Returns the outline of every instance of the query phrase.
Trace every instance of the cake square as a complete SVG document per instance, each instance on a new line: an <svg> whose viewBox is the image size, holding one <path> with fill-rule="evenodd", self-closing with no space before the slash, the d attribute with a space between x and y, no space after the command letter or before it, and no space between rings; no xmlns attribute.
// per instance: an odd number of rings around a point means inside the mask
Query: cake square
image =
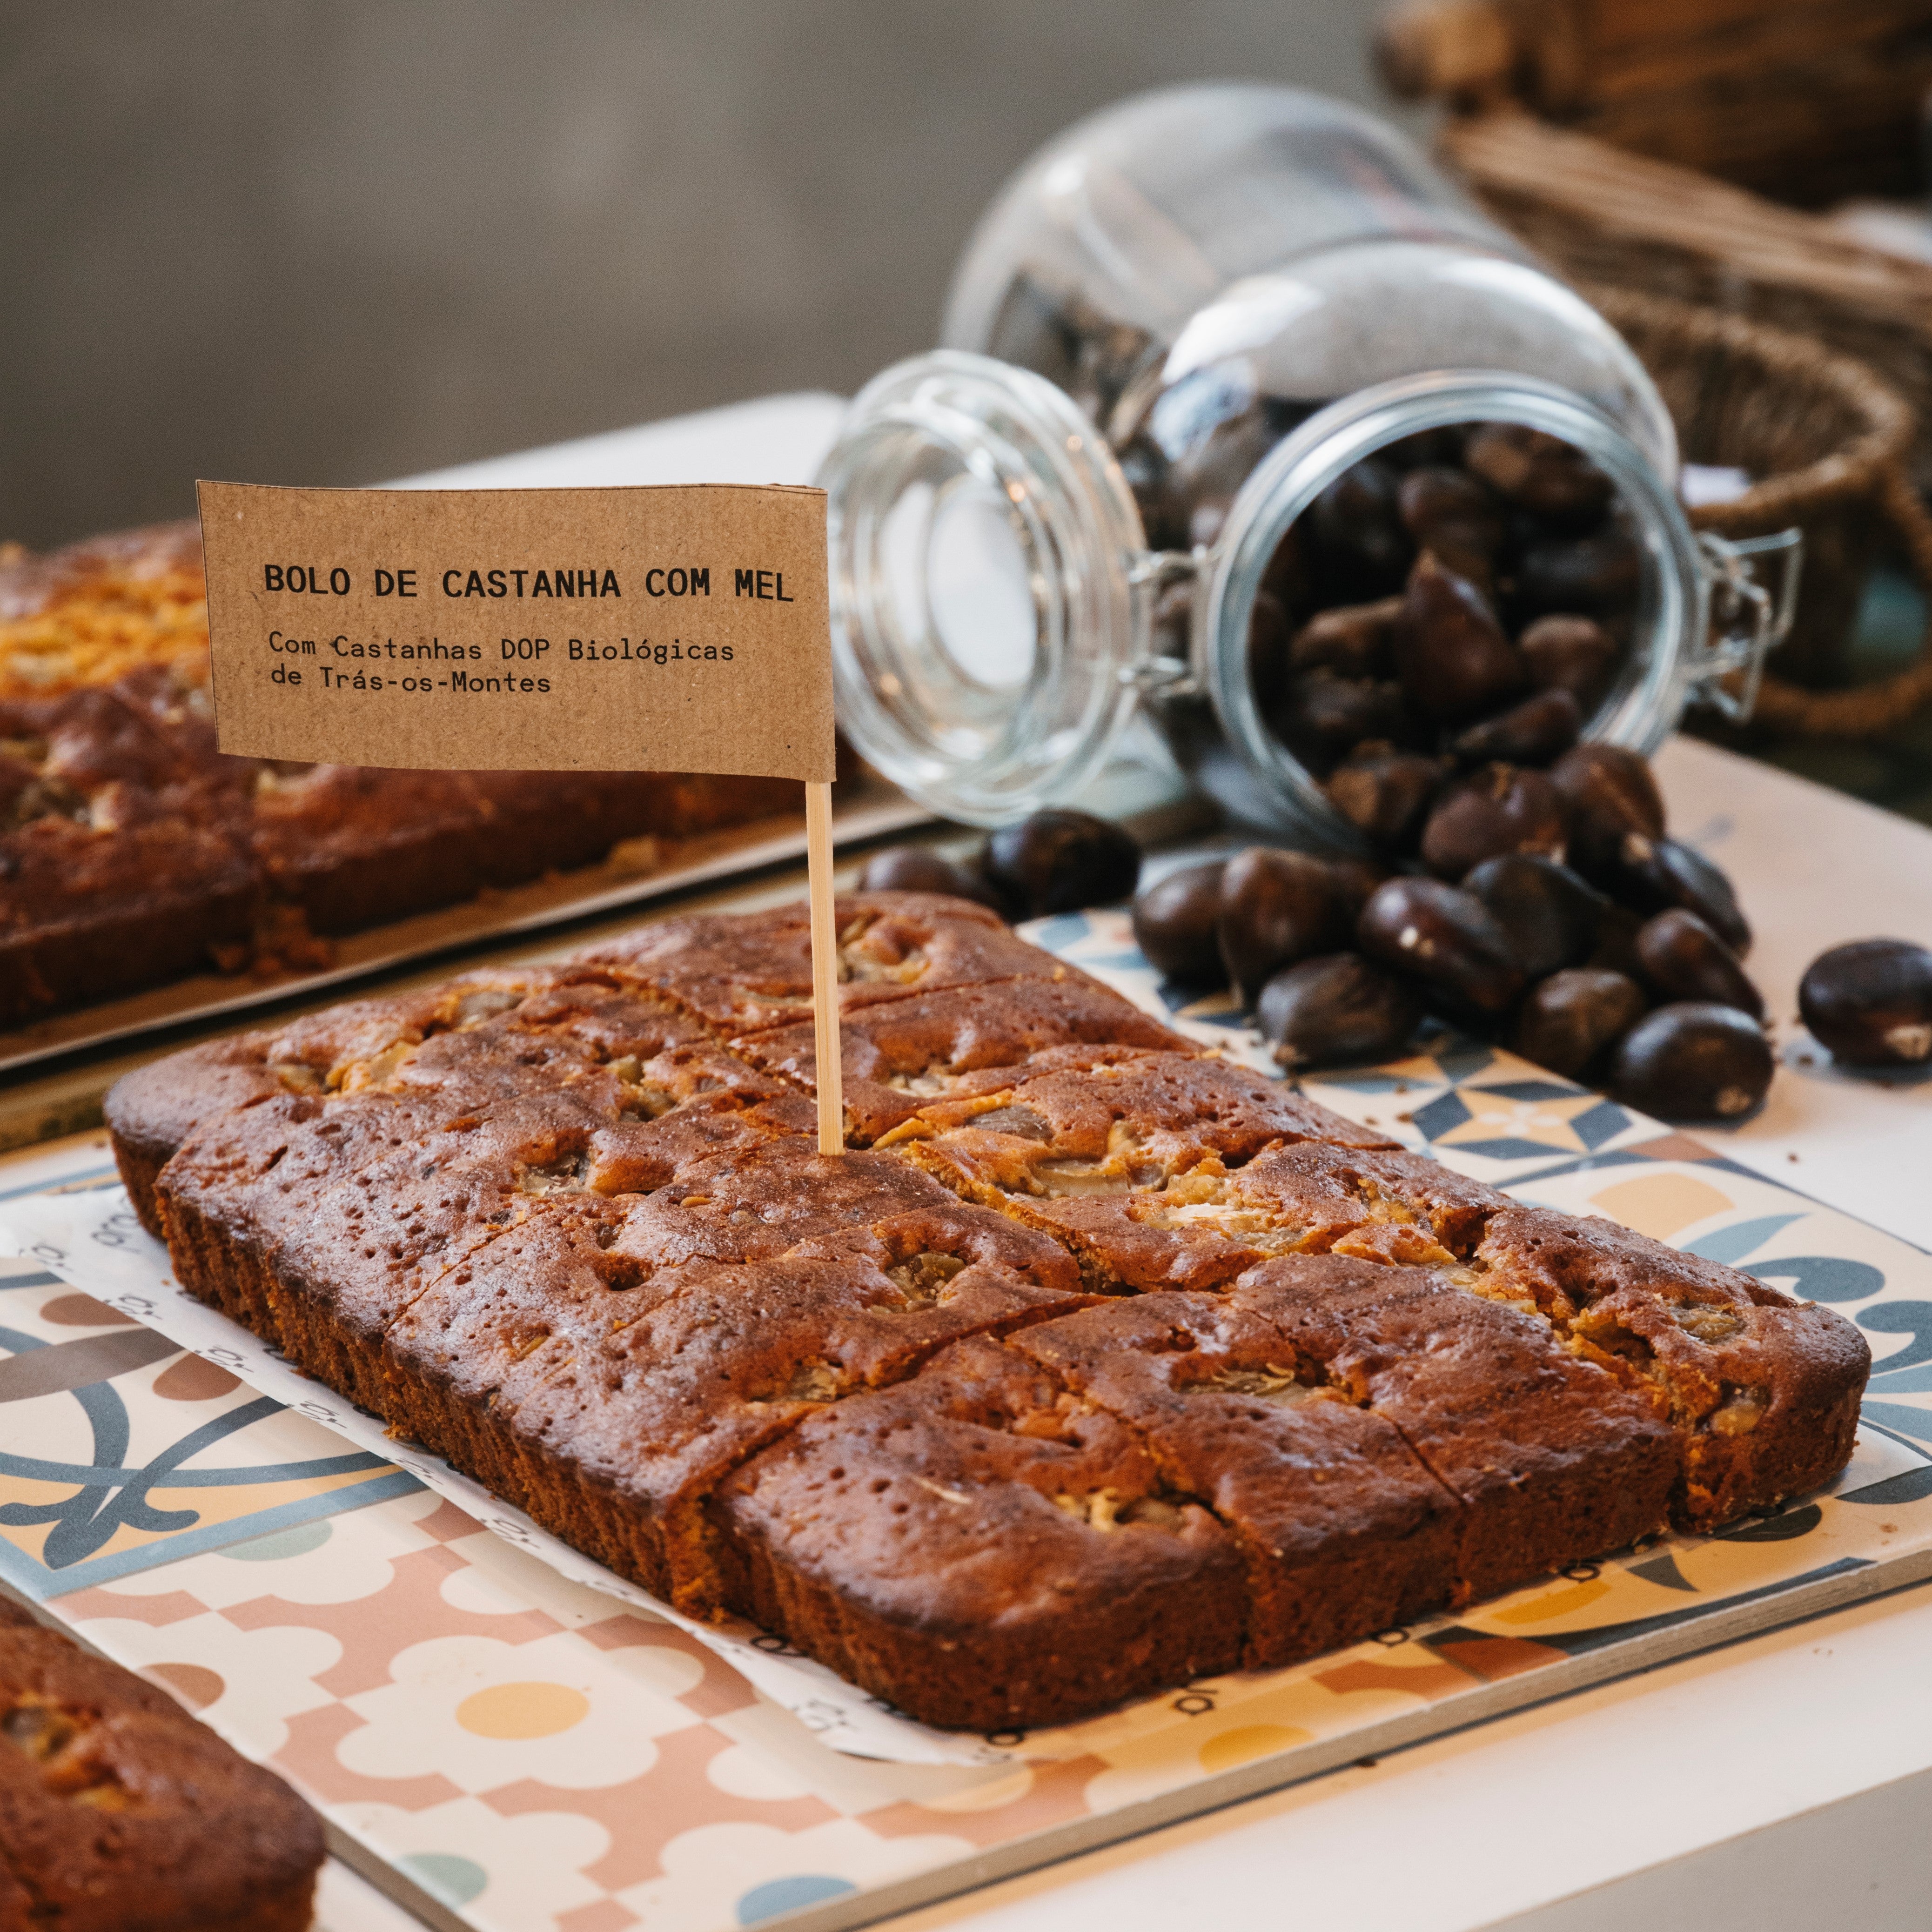
<svg viewBox="0 0 1932 1932"><path fill-rule="evenodd" d="M1389 1421L1464 1508L1456 1554L1456 1601L1489 1594L1628 1544L1665 1526L1682 1462L1679 1438L1646 1401L1597 1365L1576 1359L1540 1319L1471 1293L1450 1270L1396 1266L1334 1254L1288 1258L1261 1264L1235 1286L1234 1301L1274 1325L1300 1360L1318 1362L1327 1379Z"/></svg>
<svg viewBox="0 0 1932 1932"><path fill-rule="evenodd" d="M1424 1159L1389 1148L1305 1140L1271 1145L1232 1169L1215 1154L1172 1174L1129 1153L1091 1165L1058 1159L1051 1145L1017 1136L967 1129L909 1145L908 1157L929 1172L956 1176L961 1188L1068 1243L1093 1286L1103 1292L1217 1289L1270 1255L1340 1250L1391 1262L1450 1260L1474 1245L1485 1216L1506 1204L1508 1198ZM1327 1124L1310 1108L1303 1130L1321 1131ZM1360 1143L1373 1135L1342 1124L1339 1130Z"/></svg>
<svg viewBox="0 0 1932 1932"><path fill-rule="evenodd" d="M1389 1148L1395 1144L1309 1101L1283 1083L1231 1061L1195 1054L1076 1051L1034 1057L1013 1067L1004 1084L982 1076L958 1092L925 1101L916 1114L883 1138L965 1192L993 1202L1022 1193L1058 1198L1118 1195L1154 1188L1210 1160L1235 1169L1276 1144L1315 1139L1348 1147Z"/></svg>
<svg viewBox="0 0 1932 1932"><path fill-rule="evenodd" d="M797 904L749 916L706 915L664 922L584 954L662 992L730 1039L792 1023L811 1010L812 986L809 922L805 907ZM930 894L890 892L838 899L836 905L841 1013L946 988L1018 980L1093 984L1084 974L1016 938L994 913L969 902Z"/></svg>
<svg viewBox="0 0 1932 1932"><path fill-rule="evenodd" d="M1318 1359L1300 1355L1264 1314L1234 1298L1166 1293L1120 1299L1017 1334L1012 1346L1053 1370L1074 1392L1120 1418L1142 1436L1168 1484L1201 1498L1238 1539L1246 1560L1250 1609L1245 1656L1250 1667L1277 1666L1408 1622L1447 1601L1452 1592L1462 1510L1458 1500L1418 1457L1394 1424L1330 1382Z"/></svg>
<svg viewBox="0 0 1932 1932"><path fill-rule="evenodd" d="M1046 1370L1010 1345L980 1339L947 1348L910 1381L812 1416L734 1474L722 1487L712 1512L746 1552L752 1612L869 1690L940 1724L985 1731L1048 1724L1166 1684L1233 1668L1240 1658L1246 1606L1243 1562L1235 1542L1198 1499L1172 1490L1140 1438L1115 1418L1078 1400Z"/></svg>
<svg viewBox="0 0 1932 1932"><path fill-rule="evenodd" d="M810 1138L774 1136L702 1158L679 1172L676 1185L627 1198L622 1247L652 1268L679 1266L697 1260L734 1262L773 1258L808 1240L842 1236L897 1213L951 1206L956 1198L932 1178L886 1156L854 1150L841 1156L821 1156Z"/></svg>
<svg viewBox="0 0 1932 1932"><path fill-rule="evenodd" d="M1870 1352L1857 1331L1828 1310L1802 1304L1744 1274L1674 1249L1606 1220L1514 1206L1491 1220L1475 1260L1484 1273L1484 1292L1528 1300L1550 1319L1580 1356L1598 1364L1651 1400L1683 1435L1686 1463L1677 1514L1694 1526L1714 1528L1756 1506L1820 1486L1850 1455Z"/></svg>

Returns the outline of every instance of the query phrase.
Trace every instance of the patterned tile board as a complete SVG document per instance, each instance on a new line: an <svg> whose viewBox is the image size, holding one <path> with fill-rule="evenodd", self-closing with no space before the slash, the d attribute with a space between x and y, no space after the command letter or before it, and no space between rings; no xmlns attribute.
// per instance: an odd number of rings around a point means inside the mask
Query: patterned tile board
<svg viewBox="0 0 1932 1932"><path fill-rule="evenodd" d="M1311 1084L1317 1097L1534 1201L1612 1216L1835 1306L1865 1329L1878 1360L1856 1460L1834 1490L1707 1539L1667 1537L1494 1600L1282 1671L1206 1681L1079 1726L993 1742L1009 1761L987 1767L881 1762L836 1754L682 1630L557 1574L406 1477L394 1490L320 1424L284 1410L242 1418L256 1401L214 1366L81 1306L76 1288L26 1261L0 1287L0 1372L27 1378L0 1410L0 1559L8 1578L98 1646L168 1684L245 1748L282 1768L374 1859L406 1875L476 1932L711 1932L788 1917L800 1927L847 1925L1932 1571L1932 1262L1915 1250L1742 1168L1703 1146L1499 1054L1444 1035L1398 1066ZM1120 922L1099 915L1053 924L1048 940L1148 1004L1162 1004ZM1240 1054L1252 1051L1229 1015L1187 1010L1180 1021ZM98 1140L38 1162L39 1185L100 1166ZM116 1340L121 1349L32 1364L52 1347Z"/></svg>

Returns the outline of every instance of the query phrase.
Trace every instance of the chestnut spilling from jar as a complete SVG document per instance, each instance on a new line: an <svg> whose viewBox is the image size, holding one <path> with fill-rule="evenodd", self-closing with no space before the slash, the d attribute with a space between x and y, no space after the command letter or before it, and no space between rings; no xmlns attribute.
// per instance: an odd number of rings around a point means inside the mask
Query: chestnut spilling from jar
<svg viewBox="0 0 1932 1932"><path fill-rule="evenodd" d="M1363 1058L1400 1059L1425 1013L1510 1046L1538 1065L1672 1120L1736 1122L1763 1101L1774 1068L1762 997L1742 963L1750 936L1728 880L1715 863L1668 837L1664 800L1643 759L1615 746L1574 746L1547 773L1495 764L1446 779L1426 818L1420 859L1386 865L1261 846L1171 874L1135 902L1133 928L1146 958L1178 992L1228 986L1284 1070L1300 1073ZM1826 954L1808 974L1802 998L1807 1022L1843 1061L1898 1065L1932 1057L1932 952L1876 940ZM1672 881L1676 896L1660 905L1659 879Z"/></svg>

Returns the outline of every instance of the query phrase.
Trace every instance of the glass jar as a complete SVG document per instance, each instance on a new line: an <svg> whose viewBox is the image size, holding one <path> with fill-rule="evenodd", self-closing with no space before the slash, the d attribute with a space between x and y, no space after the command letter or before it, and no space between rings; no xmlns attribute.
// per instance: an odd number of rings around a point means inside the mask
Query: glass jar
<svg viewBox="0 0 1932 1932"><path fill-rule="evenodd" d="M1153 722L1184 768L1239 820L1346 849L1360 838L1260 715L1247 640L1263 579L1290 528L1352 465L1418 431L1476 423L1516 424L1562 439L1610 477L1638 562L1622 669L1587 722L1588 735L1652 750L1694 696L1746 708L1795 585L1795 534L1756 547L1778 554L1774 590L1756 581L1760 560L1693 536L1675 496L1676 440L1660 397L1621 337L1459 194L1394 129L1348 106L1290 88L1231 84L1167 90L1120 104L1067 130L1020 170L985 215L956 272L939 350L886 370L855 399L819 476L830 496L833 643L842 724L864 755L903 788L949 817L988 824L1079 793L1138 712Z"/></svg>

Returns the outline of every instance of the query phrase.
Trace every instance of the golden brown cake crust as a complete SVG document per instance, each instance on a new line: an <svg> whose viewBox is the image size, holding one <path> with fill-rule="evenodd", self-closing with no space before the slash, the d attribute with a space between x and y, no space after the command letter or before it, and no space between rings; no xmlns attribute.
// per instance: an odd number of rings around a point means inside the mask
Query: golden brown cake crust
<svg viewBox="0 0 1932 1932"><path fill-rule="evenodd" d="M1669 1522L1704 1528L1829 1478L1848 1456L1869 1354L1842 1318L1604 1223L1528 1208L1186 1042L958 901L880 894L841 904L848 1069L861 1070L849 1153L820 1156L798 1001L807 962L800 913L668 921L581 958L350 1005L162 1063L117 1087L108 1114L136 1208L166 1238L182 1282L598 1560L694 1612L750 1614L892 1704L934 1723L1004 1730L1058 1721L1199 1673L1280 1663L1616 1549Z"/></svg>

